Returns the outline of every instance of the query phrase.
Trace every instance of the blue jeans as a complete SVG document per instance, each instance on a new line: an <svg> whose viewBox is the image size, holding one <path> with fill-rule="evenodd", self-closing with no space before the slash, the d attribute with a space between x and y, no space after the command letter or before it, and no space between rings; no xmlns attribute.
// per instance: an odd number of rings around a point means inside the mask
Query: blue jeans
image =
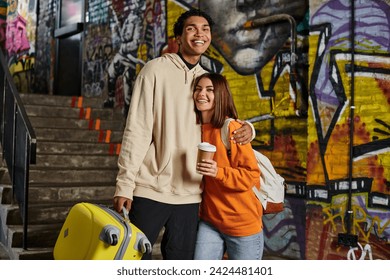
<svg viewBox="0 0 390 280"><path fill-rule="evenodd" d="M226 250L229 260L261 260L263 255L264 243L263 231L253 235L241 237L227 235L220 232L210 224L203 221L199 222L194 258L196 260L221 260Z"/></svg>

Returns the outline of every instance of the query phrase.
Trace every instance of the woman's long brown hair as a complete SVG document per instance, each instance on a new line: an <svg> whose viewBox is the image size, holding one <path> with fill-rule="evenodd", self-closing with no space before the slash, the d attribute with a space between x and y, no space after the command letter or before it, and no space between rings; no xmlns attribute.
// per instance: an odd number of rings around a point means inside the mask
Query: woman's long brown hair
<svg viewBox="0 0 390 280"><path fill-rule="evenodd" d="M213 85L214 89L214 103L215 101L214 113L211 119L211 124L215 127L220 129L223 125L226 117L237 119L238 117L237 111L235 106L229 85L226 79L223 75L215 73L205 73L195 79L194 85L193 94L197 85L202 78L206 78L210 79ZM201 124L201 113L194 104L196 116L197 116L197 122Z"/></svg>

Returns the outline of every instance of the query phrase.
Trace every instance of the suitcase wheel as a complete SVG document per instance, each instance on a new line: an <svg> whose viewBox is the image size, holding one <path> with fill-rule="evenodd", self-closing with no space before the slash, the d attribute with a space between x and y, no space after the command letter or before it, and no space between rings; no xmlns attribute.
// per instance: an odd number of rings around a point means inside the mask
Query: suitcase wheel
<svg viewBox="0 0 390 280"><path fill-rule="evenodd" d="M143 253L141 254L150 254L152 252L152 248L151 244L147 238L146 237L142 237L139 241L139 251Z"/></svg>
<svg viewBox="0 0 390 280"><path fill-rule="evenodd" d="M106 225L102 230L99 237L100 239L101 240L107 244L114 246L118 244L118 242L120 234L120 230L116 227L112 225Z"/></svg>

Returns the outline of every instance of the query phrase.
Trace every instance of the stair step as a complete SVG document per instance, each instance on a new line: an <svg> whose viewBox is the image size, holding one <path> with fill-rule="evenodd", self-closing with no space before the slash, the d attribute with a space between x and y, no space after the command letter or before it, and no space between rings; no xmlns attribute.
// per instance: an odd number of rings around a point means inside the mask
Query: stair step
<svg viewBox="0 0 390 280"><path fill-rule="evenodd" d="M66 203L58 202L54 205L36 204L29 205L28 212L28 217L29 227L33 225L39 225L62 224L65 220L67 215L71 207L77 202ZM7 224L9 227L13 225L22 225L20 214L20 210L17 208L9 208L7 215Z"/></svg>
<svg viewBox="0 0 390 280"><path fill-rule="evenodd" d="M103 183L112 184L116 179L117 173L117 169L103 169L99 170L79 169L68 169L70 170L62 169L58 170L46 168L41 170L35 169L30 170L29 175L29 180L30 184L38 183L42 184L47 183L80 183L82 182L91 184L92 183Z"/></svg>
<svg viewBox="0 0 390 280"><path fill-rule="evenodd" d="M27 248L32 247L54 247L54 246L63 223L57 223L55 224L33 225L28 226L27 243ZM10 237L9 241L12 247L23 247L23 225L13 225L8 227L9 233L9 237Z"/></svg>
<svg viewBox="0 0 390 280"><path fill-rule="evenodd" d="M84 184L78 184L80 185L73 184L67 185L63 184L59 185L48 185L44 186L31 184L29 188L29 204L49 204L54 201L59 201L63 203L73 203L85 201L99 201L100 203L104 203L112 199L115 191L115 182L112 182L110 185L106 184L87 186Z"/></svg>
<svg viewBox="0 0 390 280"><path fill-rule="evenodd" d="M37 154L36 159L36 165L31 165L30 169L40 168L44 167L59 168L91 168L95 167L106 168L117 168L117 156L97 155L80 155L58 154Z"/></svg>
<svg viewBox="0 0 390 280"><path fill-rule="evenodd" d="M112 198L113 193L110 194L110 199L100 200L94 199L86 201L87 200L82 199L74 201L59 201L55 204L33 203L29 204L28 211L28 221L29 227L32 225L40 225L61 224L64 222L71 207L78 203L83 202L88 202L98 204L106 205L110 207L112 206ZM15 225L22 225L22 222L20 210L17 205L13 205L6 208L6 211L1 215L4 215L6 223L8 227Z"/></svg>
<svg viewBox="0 0 390 280"><path fill-rule="evenodd" d="M1 205L0 210L1 219L0 221L2 226L7 225L9 228L9 225L20 225L22 224L22 220L20 212L18 205L10 204L6 204L8 205ZM4 229L6 228L5 226Z"/></svg>
<svg viewBox="0 0 390 280"><path fill-rule="evenodd" d="M21 248L11 248L10 257L13 260L53 260L53 248L29 248L25 250Z"/></svg>
<svg viewBox="0 0 390 280"><path fill-rule="evenodd" d="M13 193L11 185L0 185L0 204L10 204L12 203L12 199Z"/></svg>
<svg viewBox="0 0 390 280"><path fill-rule="evenodd" d="M10 260L9 254L8 252L8 248L5 246L0 242L0 260Z"/></svg>
<svg viewBox="0 0 390 280"><path fill-rule="evenodd" d="M12 185L11 178L9 173L7 169L6 171L3 171L5 172L1 174L0 179L0 184L8 185Z"/></svg>
<svg viewBox="0 0 390 280"><path fill-rule="evenodd" d="M111 109L97 109L99 108L89 110L85 108L77 108L67 107L53 106L31 105L26 104L25 107L26 112L29 117L51 117L49 118L58 117L78 119L90 119L113 120L123 120L123 114L117 112Z"/></svg>
<svg viewBox="0 0 390 280"><path fill-rule="evenodd" d="M84 119L79 117L80 115L80 109L78 108L66 107L54 106L50 106L32 105L26 104L24 105L27 115L30 117L51 117L49 118L58 117L62 117L68 119Z"/></svg>
<svg viewBox="0 0 390 280"><path fill-rule="evenodd" d="M48 128L34 128L38 142L42 140L47 141L72 142L104 142L109 143L111 142L116 143L120 143L122 139L123 133L122 131L114 131L102 130L98 131L94 130L76 129L49 128Z"/></svg>
<svg viewBox="0 0 390 280"><path fill-rule="evenodd" d="M51 106L78 107L78 106L83 107L102 108L103 100L102 98L96 98L90 97L86 98L74 96L49 95L45 94L24 93L21 93L20 96L24 104L33 105L47 106Z"/></svg>
<svg viewBox="0 0 390 280"><path fill-rule="evenodd" d="M77 142L69 142L67 143L41 140L37 142L37 147L36 152L40 154L58 154L65 153L71 155L86 155L90 154L99 155L97 154L104 155L113 155L118 154L120 145L116 143L105 143L101 142L97 143Z"/></svg>
<svg viewBox="0 0 390 280"><path fill-rule="evenodd" d="M115 130L119 130L117 131L123 130L124 126L124 120L91 120L75 118L51 117L50 118L38 116L29 116L30 122L34 128L67 128L74 129L78 128L82 129L99 130L108 130L106 129Z"/></svg>

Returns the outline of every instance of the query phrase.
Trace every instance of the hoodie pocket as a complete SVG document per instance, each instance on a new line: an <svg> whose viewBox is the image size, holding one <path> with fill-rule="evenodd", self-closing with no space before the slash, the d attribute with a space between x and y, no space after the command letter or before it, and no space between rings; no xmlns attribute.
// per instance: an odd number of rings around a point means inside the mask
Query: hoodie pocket
<svg viewBox="0 0 390 280"><path fill-rule="evenodd" d="M138 178L137 179L137 183L155 189L155 191L163 193L169 193L179 195L187 195L200 194L201 192L200 184L202 176L196 172L196 158L197 148L189 150L190 149L173 149L170 154L165 154L158 163L155 152L155 147L151 146L140 169Z"/></svg>
<svg viewBox="0 0 390 280"><path fill-rule="evenodd" d="M159 177L159 184L169 184L171 187L171 193L182 195L187 195L200 194L201 192L200 184L202 176L196 172L196 158L197 148L189 150L189 149L175 149L171 156L171 160Z"/></svg>

